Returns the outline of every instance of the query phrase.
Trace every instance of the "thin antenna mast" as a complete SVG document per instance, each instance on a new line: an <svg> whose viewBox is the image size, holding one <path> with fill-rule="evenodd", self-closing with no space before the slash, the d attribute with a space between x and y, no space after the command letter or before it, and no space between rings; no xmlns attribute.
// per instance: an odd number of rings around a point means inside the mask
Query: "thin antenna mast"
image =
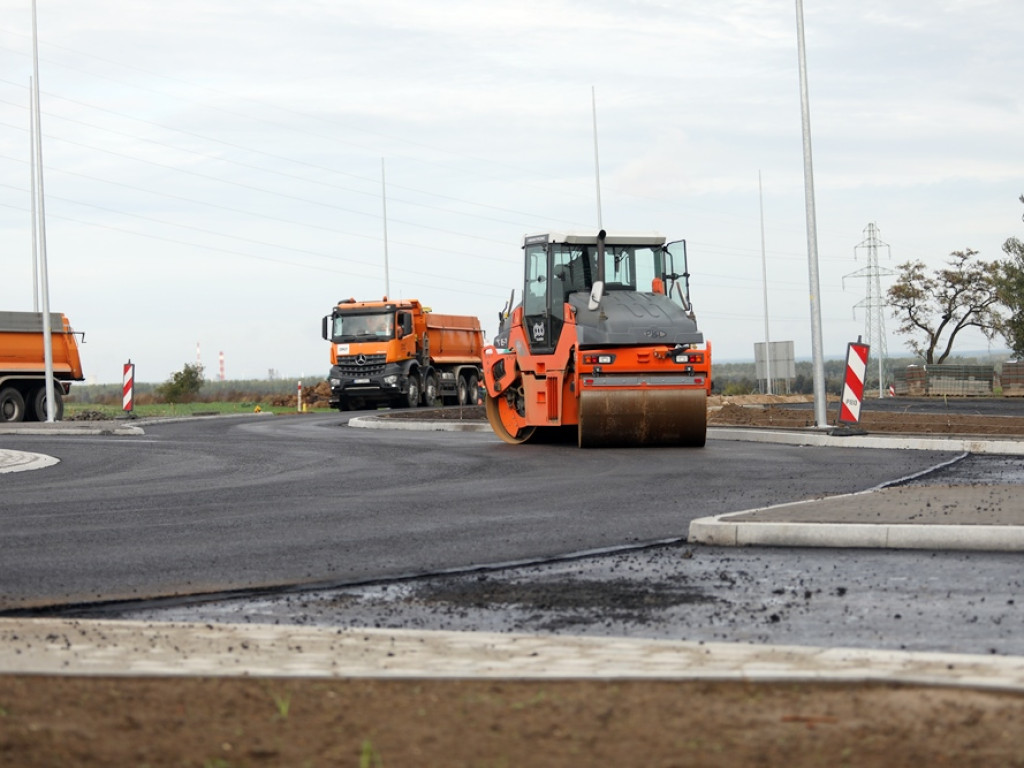
<svg viewBox="0 0 1024 768"><path fill-rule="evenodd" d="M387 222L386 192L385 169L385 160L382 156L381 163L382 195L383 223L384 255L385 291L385 297L390 296L389 279L388 245Z"/></svg>
<svg viewBox="0 0 1024 768"><path fill-rule="evenodd" d="M594 86L592 86L592 103L593 125L594 147L594 155L596 186L597 214L598 226L599 230L603 228L602 214L601 191L598 148L598 137L596 107L596 92Z"/></svg>

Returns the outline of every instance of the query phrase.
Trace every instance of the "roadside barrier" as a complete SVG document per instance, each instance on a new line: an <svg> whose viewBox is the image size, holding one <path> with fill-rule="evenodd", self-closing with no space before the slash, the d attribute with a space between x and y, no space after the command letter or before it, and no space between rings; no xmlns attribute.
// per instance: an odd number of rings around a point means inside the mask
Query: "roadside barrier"
<svg viewBox="0 0 1024 768"><path fill-rule="evenodd" d="M122 407L123 411L131 415L134 407L134 381L135 365L129 360L123 367L122 402Z"/></svg>
<svg viewBox="0 0 1024 768"><path fill-rule="evenodd" d="M857 424L859 421L869 349L869 345L861 343L859 337L857 342L850 343L848 347L847 364L839 418L839 422L849 424Z"/></svg>

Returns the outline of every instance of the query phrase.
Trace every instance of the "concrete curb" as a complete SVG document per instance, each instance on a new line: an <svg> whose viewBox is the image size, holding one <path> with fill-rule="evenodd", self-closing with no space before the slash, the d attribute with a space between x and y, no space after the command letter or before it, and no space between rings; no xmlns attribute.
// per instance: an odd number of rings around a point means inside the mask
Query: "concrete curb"
<svg viewBox="0 0 1024 768"><path fill-rule="evenodd" d="M59 463L59 459L44 454L0 449L0 473L27 471L44 468Z"/></svg>
<svg viewBox="0 0 1024 768"><path fill-rule="evenodd" d="M53 674L91 676L198 676L431 678L724 680L833 682L848 683L874 681L1024 692L1024 658L923 652L714 643L643 639L434 631L235 624L162 623L42 619L0 619L0 674Z"/></svg>
<svg viewBox="0 0 1024 768"><path fill-rule="evenodd" d="M731 522L724 516L696 519L690 523L686 542L714 546L770 546L793 547L901 549L928 549L1005 552L1024 552L1024 527L1004 525L946 525L847 523Z"/></svg>
<svg viewBox="0 0 1024 768"><path fill-rule="evenodd" d="M823 432L811 431L795 431L723 427L708 428L708 439L714 439L810 446L943 451L984 454L1024 455L1024 440L1014 438L994 439L968 437L877 435L833 436Z"/></svg>
<svg viewBox="0 0 1024 768"><path fill-rule="evenodd" d="M79 422L59 421L50 423L43 422L29 423L23 422L15 424L0 424L0 435L108 435L133 436L146 434L140 426L123 422L107 421L85 421Z"/></svg>
<svg viewBox="0 0 1024 768"><path fill-rule="evenodd" d="M480 432L492 433L489 423L476 420L463 420L396 418L383 418L376 416L361 416L349 419L349 426L358 428L415 431Z"/></svg>

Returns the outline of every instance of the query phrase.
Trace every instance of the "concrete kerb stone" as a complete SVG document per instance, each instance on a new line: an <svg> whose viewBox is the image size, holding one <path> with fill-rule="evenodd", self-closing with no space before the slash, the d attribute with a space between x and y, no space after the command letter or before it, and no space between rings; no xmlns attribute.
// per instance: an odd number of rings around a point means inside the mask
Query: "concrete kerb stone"
<svg viewBox="0 0 1024 768"><path fill-rule="evenodd" d="M473 420L397 418L381 418L377 416L362 416L349 419L349 426L358 428L415 431L479 432L491 432L492 430L488 423Z"/></svg>
<svg viewBox="0 0 1024 768"><path fill-rule="evenodd" d="M1024 527L1004 525L948 525L836 523L730 522L725 515L694 520L690 523L687 539L689 543L717 546L769 546L792 547L904 549L1018 552L1024 551Z"/></svg>
<svg viewBox="0 0 1024 768"><path fill-rule="evenodd" d="M232 676L324 678L353 677L391 678L610 679L793 681L854 683L871 681L1024 691L1024 658L861 649L714 643L633 638L610 638L496 633L260 625L98 621L40 618L36 619L0 619L0 674L53 674L91 676Z"/></svg>
<svg viewBox="0 0 1024 768"><path fill-rule="evenodd" d="M0 449L0 473L9 473L33 470L55 465L60 460L54 457L38 453Z"/></svg>

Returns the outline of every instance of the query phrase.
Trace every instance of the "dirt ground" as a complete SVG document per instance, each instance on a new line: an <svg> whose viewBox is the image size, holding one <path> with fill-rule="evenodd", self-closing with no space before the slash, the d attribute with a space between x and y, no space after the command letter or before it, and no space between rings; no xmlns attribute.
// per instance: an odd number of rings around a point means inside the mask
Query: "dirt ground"
<svg viewBox="0 0 1024 768"><path fill-rule="evenodd" d="M1024 694L893 685L723 682L425 680L198 678L131 678L0 675L0 766L127 766L221 768L248 766L352 766L356 768L430 767L509 768L516 766L636 766L674 768L697 766L1024 766ZM870 432L1024 434L1024 419L865 413L861 425ZM806 427L814 415L779 402L761 404L747 399L710 400L709 425Z"/></svg>
<svg viewBox="0 0 1024 768"><path fill-rule="evenodd" d="M1007 416L986 416L962 414L928 414L894 411L875 411L863 409L857 426L870 433L985 435L1024 435L1024 418ZM742 426L796 429L814 426L814 414L811 408L798 409L791 406L793 402L811 400L806 397L756 396L709 398L708 425L713 426ZM838 402L829 402L827 409L828 424L838 424Z"/></svg>
<svg viewBox="0 0 1024 768"><path fill-rule="evenodd" d="M778 684L730 682L412 680L294 680L239 678L95 678L0 676L0 766L194 766L201 768L245 766L510 768L514 766L643 766L652 768L762 766L1024 766L1024 696L1004 693L880 685Z"/></svg>

